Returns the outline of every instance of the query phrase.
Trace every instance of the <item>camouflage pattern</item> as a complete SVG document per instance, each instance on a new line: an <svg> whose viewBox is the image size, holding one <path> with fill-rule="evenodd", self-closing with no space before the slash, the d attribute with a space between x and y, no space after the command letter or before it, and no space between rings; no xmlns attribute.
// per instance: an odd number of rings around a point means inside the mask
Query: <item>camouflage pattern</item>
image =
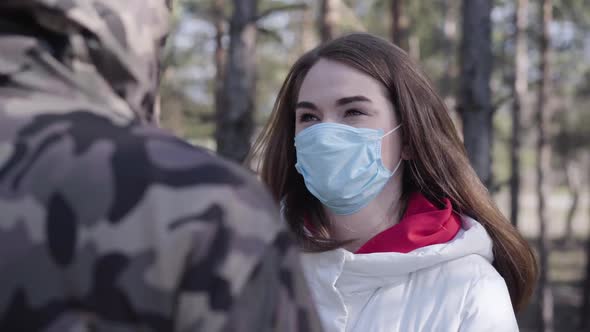
<svg viewBox="0 0 590 332"><path fill-rule="evenodd" d="M319 331L319 322L300 271L298 251L279 221L272 199L249 173L150 125L158 81L158 54L167 30L167 9L165 0L1 0L0 9L0 211L0 332L40 331Z"/></svg>

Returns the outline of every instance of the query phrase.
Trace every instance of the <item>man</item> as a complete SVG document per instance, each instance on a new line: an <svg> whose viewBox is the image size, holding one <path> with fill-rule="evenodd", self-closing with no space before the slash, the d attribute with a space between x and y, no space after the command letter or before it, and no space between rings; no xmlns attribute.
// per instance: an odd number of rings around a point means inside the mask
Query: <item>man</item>
<svg viewBox="0 0 590 332"><path fill-rule="evenodd" d="M153 120L159 73L158 57L167 29L169 7L161 0L1 0L0 11L0 213L0 331L318 331L319 325L298 266L298 253L280 223L271 199L255 180L244 171L147 124Z"/></svg>

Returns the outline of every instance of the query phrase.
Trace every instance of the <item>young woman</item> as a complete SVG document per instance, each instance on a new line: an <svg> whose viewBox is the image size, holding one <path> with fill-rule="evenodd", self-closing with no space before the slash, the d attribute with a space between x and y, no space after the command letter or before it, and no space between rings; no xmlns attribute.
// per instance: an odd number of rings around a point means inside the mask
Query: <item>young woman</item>
<svg viewBox="0 0 590 332"><path fill-rule="evenodd" d="M283 84L272 115L254 149L254 155L260 156L260 175L282 206L283 216L307 253L303 257L304 269L325 328L329 331L495 331L518 331L514 313L526 304L534 288L537 272L534 256L528 244L501 214L470 165L463 146L444 104L427 79L403 51L387 41L368 34L352 34L322 45L306 54L295 63Z"/></svg>

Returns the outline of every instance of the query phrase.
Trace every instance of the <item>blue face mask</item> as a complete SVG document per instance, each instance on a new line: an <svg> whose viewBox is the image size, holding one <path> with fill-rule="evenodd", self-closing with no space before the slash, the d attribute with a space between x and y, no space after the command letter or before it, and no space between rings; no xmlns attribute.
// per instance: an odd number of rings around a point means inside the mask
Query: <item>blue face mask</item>
<svg viewBox="0 0 590 332"><path fill-rule="evenodd" d="M401 164L401 158L393 171L389 171L383 164L381 156L381 146L382 138L396 131L400 125L384 135L382 130L359 128L333 123L321 123L302 130L295 138L295 142L297 157L296 169L303 177L307 188L311 193L334 213L340 215L347 215L357 212L364 207L379 194L387 182L395 173Z"/></svg>

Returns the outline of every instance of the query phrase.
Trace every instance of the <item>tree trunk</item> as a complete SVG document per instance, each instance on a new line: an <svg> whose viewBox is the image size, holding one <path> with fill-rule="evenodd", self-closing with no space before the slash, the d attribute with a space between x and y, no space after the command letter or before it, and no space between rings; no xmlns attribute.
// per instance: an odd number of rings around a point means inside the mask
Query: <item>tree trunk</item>
<svg viewBox="0 0 590 332"><path fill-rule="evenodd" d="M300 40L300 46L299 55L304 53L308 51L313 48L317 41L314 37L315 33L313 26L313 12L311 6L308 5L301 13L301 22L299 38Z"/></svg>
<svg viewBox="0 0 590 332"><path fill-rule="evenodd" d="M234 0L234 11L230 24L230 42L226 70L224 74L224 109L219 113L216 135L218 153L223 156L241 163L249 153L251 136L253 132L255 103L256 81L256 41L257 29L255 20L257 15L257 0Z"/></svg>
<svg viewBox="0 0 590 332"><path fill-rule="evenodd" d="M459 10L458 2L453 0L443 0L443 10L444 20L442 29L445 37L445 42L443 46L445 60L445 68L448 69L444 71L439 89L448 104L455 104L455 87L457 75L456 49L457 43L457 26Z"/></svg>
<svg viewBox="0 0 590 332"><path fill-rule="evenodd" d="M518 224L520 185L520 167L521 139L523 132L521 109L523 108L526 101L528 86L528 67L527 44L527 24L528 0L518 0L515 15L515 25L516 29L515 42L516 46L515 55L515 70L513 86L513 92L514 96L512 118L511 173L510 188L511 207L510 214L510 219L516 228Z"/></svg>
<svg viewBox="0 0 590 332"><path fill-rule="evenodd" d="M338 19L337 12L337 0L321 0L320 6L319 25L319 30L322 44L332 40L335 36L335 27L337 23Z"/></svg>
<svg viewBox="0 0 590 332"><path fill-rule="evenodd" d="M391 15L392 19L391 32L391 41L398 46L408 52L410 51L409 38L408 34L409 24L409 20L405 13L403 0L391 0Z"/></svg>
<svg viewBox="0 0 590 332"><path fill-rule="evenodd" d="M587 238L586 247L586 263L585 276L583 288L583 296L581 309L579 314L581 318L580 322L580 326L581 330L586 331L590 330L590 239ZM590 222L590 195L588 195L588 218L587 222ZM590 175L587 175L587 187L590 188ZM585 169L588 170L588 168Z"/></svg>
<svg viewBox="0 0 590 332"><path fill-rule="evenodd" d="M590 240L587 240L586 249L586 260L585 279L583 287L583 301L580 314L579 315L581 318L580 330L588 331L590 327L590 314L589 316L590 310Z"/></svg>
<svg viewBox="0 0 590 332"><path fill-rule="evenodd" d="M575 160L566 161L565 170L566 185L571 194L571 202L566 218L566 229L564 237L564 242L568 241L572 241L574 238L573 223L575 214L579 205L579 201L581 193L582 187L581 175L577 166L578 166Z"/></svg>
<svg viewBox="0 0 590 332"><path fill-rule="evenodd" d="M225 0L214 0L213 7L214 24L216 33L215 34L215 44L214 61L216 69L216 73L214 87L215 109L216 117L218 124L223 116L225 110L224 99L224 79L226 51L223 44L223 37L225 33L225 19L224 12Z"/></svg>
<svg viewBox="0 0 590 332"><path fill-rule="evenodd" d="M416 35L415 35L408 38L409 49L408 54L409 52L410 57L417 61L419 61L421 52L420 51L420 38Z"/></svg>
<svg viewBox="0 0 590 332"><path fill-rule="evenodd" d="M464 142L468 156L472 165L482 182L488 187L491 181L492 120L493 110L491 99L490 81L492 72L491 19L492 0L464 0L462 4L462 38L460 54L460 88L458 100L458 110L462 117Z"/></svg>
<svg viewBox="0 0 590 332"><path fill-rule="evenodd" d="M540 244L539 248L540 262L540 276L539 280L540 300L540 332L549 332L553 331L553 297L551 288L549 282L549 241L547 231L547 224L548 222L546 200L548 196L548 184L546 180L549 175L550 167L550 147L548 143L548 129L550 110L547 106L550 98L550 37L549 28L552 18L552 0L541 0L542 8L542 15L541 19L542 33L540 39L540 69L541 77L539 85L537 111L536 117L538 130L536 171L537 175L536 187L538 199L538 217L540 225Z"/></svg>
<svg viewBox="0 0 590 332"><path fill-rule="evenodd" d="M161 127L161 96L159 92L156 96L154 104L154 110L151 118L150 121L151 124L157 127Z"/></svg>

